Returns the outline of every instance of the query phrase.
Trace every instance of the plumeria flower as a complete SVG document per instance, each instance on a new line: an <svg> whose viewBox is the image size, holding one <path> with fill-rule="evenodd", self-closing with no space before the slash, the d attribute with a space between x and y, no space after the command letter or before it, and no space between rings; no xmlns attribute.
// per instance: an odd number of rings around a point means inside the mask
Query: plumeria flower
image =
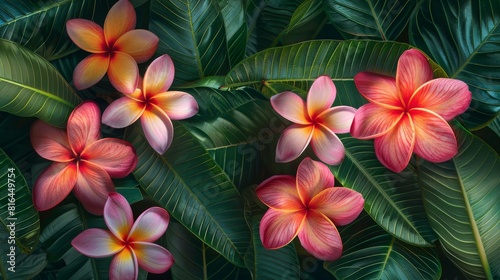
<svg viewBox="0 0 500 280"><path fill-rule="evenodd" d="M150 59L157 49L159 38L151 32L146 30L134 29L136 24L136 15L133 5L127 0L120 0L112 7L106 17L104 24L104 29L94 22L84 19L72 19L66 22L66 26L68 34L72 41L80 48L92 54L79 63L76 67L73 74L73 81L76 88L81 90L90 87L100 81L107 72L111 84L119 91L130 93L135 90L138 74L138 68L137 63L141 63Z"/></svg>
<svg viewBox="0 0 500 280"><path fill-rule="evenodd" d="M341 187L334 187L334 177L328 167L322 163L306 158L299 165L296 177L288 175L275 175L261 183L256 190L256 194L263 203L270 207L264 215L260 223L260 236L265 249L278 249L290 243L297 235L303 247L316 258L330 261L338 259L342 253L343 245L336 225L345 225L355 220L363 209L364 201L360 193L350 189Z"/></svg>
<svg viewBox="0 0 500 280"><path fill-rule="evenodd" d="M121 178L129 174L136 166L138 159L134 149L130 143L114 138L100 139L100 110L94 102L87 101L76 107L68 119L66 131L52 126L38 120L32 125L30 134L31 142L36 152L44 158L54 162L36 180L33 190L33 199L35 208L40 211L48 210L62 201L73 190L74 195L78 198L88 212L97 215L102 215L105 202L109 193L115 190L111 178Z"/></svg>
<svg viewBox="0 0 500 280"><path fill-rule="evenodd" d="M450 126L447 122L463 112L468 108L472 97L467 85L463 82L455 79L441 78L433 79L433 72L426 58L420 51L413 49L404 52L399 59L396 74L396 78L369 72L358 73L354 78L357 89L370 103L361 106L356 113L351 129L351 136L361 139L375 139L374 144L376 155L382 164L394 172L400 172L408 165L413 151L423 159L433 162L442 162L451 159L458 151L456 138Z"/></svg>
<svg viewBox="0 0 500 280"><path fill-rule="evenodd" d="M168 213L165 209L158 207L152 207L143 212L134 223L132 210L126 199L121 195L117 193L111 193L108 198L104 207L104 220L109 230L94 228L87 229L74 238L71 243L73 247L83 255L94 258L99 258L108 257L114 255L110 265L109 274L110 279L117 279L121 280L134 279L138 277L139 267L151 273L161 274L167 271L174 263L174 259L169 251L153 242L160 238L164 233L168 226L170 217Z"/></svg>
<svg viewBox="0 0 500 280"><path fill-rule="evenodd" d="M310 143L315 154L322 161L328 164L335 165L341 163L345 154L345 150L343 144L335 133L348 133L356 110L357 109L347 106L339 106L331 108L336 96L336 89L331 79L327 76L320 76L313 83L308 93L306 102L295 93L287 91L278 94L271 97L271 103L275 111L285 118L295 123L284 130L278 142L276 152L276 162L289 162L299 157Z"/></svg>
<svg viewBox="0 0 500 280"><path fill-rule="evenodd" d="M179 91L167 91L170 87L173 81L175 72L173 61L169 56L165 54L155 59L149 66L146 71L143 82L139 84L138 88L132 93L123 92L124 96L111 103L106 109L103 114L103 123L114 128L122 128L130 125L140 118L141 124L146 138L154 150L161 154L165 152L171 144L173 137L173 125L171 120L179 120L191 117L198 112L198 105L195 99L187 93Z"/></svg>

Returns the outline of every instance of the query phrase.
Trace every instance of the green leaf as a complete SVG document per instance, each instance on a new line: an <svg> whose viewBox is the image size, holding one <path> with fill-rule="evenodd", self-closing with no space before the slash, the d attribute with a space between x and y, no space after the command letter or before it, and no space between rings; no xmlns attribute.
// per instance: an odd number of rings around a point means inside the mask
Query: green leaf
<svg viewBox="0 0 500 280"><path fill-rule="evenodd" d="M500 59L500 2L495 0L476 1L472 0L454 0L445 2L432 0L424 1L410 24L410 35L411 43L426 52L433 59L442 66L450 78L458 79L467 83L472 93L473 99L469 109L460 117L470 129L478 129L485 126L500 114L500 65L497 63Z"/></svg>
<svg viewBox="0 0 500 280"><path fill-rule="evenodd" d="M288 25L282 33L282 41L284 45L290 44L313 39L317 36L321 29L326 23L326 16L324 12L323 3L321 0L306 0L295 10Z"/></svg>
<svg viewBox="0 0 500 280"><path fill-rule="evenodd" d="M488 126L500 137L500 116L497 116Z"/></svg>
<svg viewBox="0 0 500 280"><path fill-rule="evenodd" d="M20 170L1 148L0 150L0 218L3 228L7 229L9 225L14 225L13 227L15 234L15 241L22 251L27 253L31 253L37 245L40 231L40 225L39 214L35 209L32 202L32 197L28 186Z"/></svg>
<svg viewBox="0 0 500 280"><path fill-rule="evenodd" d="M39 248L35 251L28 254L22 252L19 247L10 242L10 231L0 226L0 253L1 251L0 260L1 260L0 267L0 279L20 279L18 280L30 279L38 274L46 266L46 254Z"/></svg>
<svg viewBox="0 0 500 280"><path fill-rule="evenodd" d="M500 198L498 174L500 167L500 160L498 154L481 140L461 128L455 129L459 148L458 154L451 160L443 163L432 163L421 160L418 161L418 169L422 187L422 194L431 225L437 234L447 256L470 278L486 278L491 279L500 277L500 247L497 243L500 239L500 229L498 221L500 220Z"/></svg>
<svg viewBox="0 0 500 280"><path fill-rule="evenodd" d="M366 103L356 89L353 79L354 75L362 71L371 71L394 76L399 56L411 46L401 43L369 41L314 41L266 50L246 59L228 74L226 81L228 87L251 85L261 86L264 79L268 84L282 83L306 90L318 76L325 74L331 77L337 87L337 97L336 104L358 107ZM395 236L411 244L429 246L436 238L427 220L418 189L418 181L413 171L407 170L401 174L395 174L381 165L375 155L372 141L360 141L345 135L339 135L346 149L346 157L342 165L332 168L337 179L345 186L354 189L363 194L365 201L365 209L382 227Z"/></svg>
<svg viewBox="0 0 500 280"><path fill-rule="evenodd" d="M275 113L270 104L259 92L251 88L229 91L223 91L204 88L199 89L188 90L197 100L200 107L198 115L184 121L186 127L202 144L235 185L241 187L260 182L261 178L259 169L260 153L269 150L268 144L274 141L285 126L281 117ZM274 145L271 149L275 149Z"/></svg>
<svg viewBox="0 0 500 280"><path fill-rule="evenodd" d="M171 221L165 237L166 248L174 255L175 263L170 270L174 279L201 279L205 280L210 279L216 280L223 279L251 279L247 269L238 267L230 263L226 259L201 241L182 225L175 221Z"/></svg>
<svg viewBox="0 0 500 280"><path fill-rule="evenodd" d="M243 255L249 242L249 230L243 222L243 207L241 198L235 186L206 150L190 132L186 129L182 123L175 122L174 126L175 134L172 144L168 151L162 156L155 152L149 145L141 131L137 127L130 130L126 138L136 148L139 159L138 166L133 173L136 179L147 194L160 205L168 210L170 214L185 226L199 238L234 264L243 267Z"/></svg>
<svg viewBox="0 0 500 280"><path fill-rule="evenodd" d="M214 0L155 0L152 5L152 12L150 26L151 31L161 38L157 52L159 54L169 54L175 63L176 75L176 82L181 83L197 80L209 76L226 74L230 67L229 60L228 44L226 40L226 34L223 17L220 12L219 4Z"/></svg>
<svg viewBox="0 0 500 280"><path fill-rule="evenodd" d="M52 65L41 57L22 47L12 42L0 39L0 93L0 111L8 112L21 117L29 117L33 116L55 126L63 126L66 122L72 110L81 101L73 90Z"/></svg>
<svg viewBox="0 0 500 280"><path fill-rule="evenodd" d="M380 227L367 215L362 213L355 221L347 226L340 229L340 234L343 240L344 248L342 256L339 260L332 262L325 262L324 267L329 271L338 279L391 279L397 276L397 279L440 279L441 273L441 266L436 248L425 248L413 246L400 241L393 237Z"/></svg>
<svg viewBox="0 0 500 280"><path fill-rule="evenodd" d="M243 1L225 0L218 0L224 22L226 33L226 39L228 47L230 65L234 66L244 58L247 38L247 28L243 4Z"/></svg>
<svg viewBox="0 0 500 280"><path fill-rule="evenodd" d="M338 0L323 0L325 11L331 23L344 34L345 38L364 38L386 40L395 40L405 28L416 5L417 1L409 0L374 0L360 1Z"/></svg>
<svg viewBox="0 0 500 280"><path fill-rule="evenodd" d="M72 18L78 18L85 17L89 19L93 18L96 0L62 0L40 1L27 1L5 0L0 7L0 38L6 39L18 43L49 60L64 56L79 49L72 42L67 35L65 27L66 21Z"/></svg>

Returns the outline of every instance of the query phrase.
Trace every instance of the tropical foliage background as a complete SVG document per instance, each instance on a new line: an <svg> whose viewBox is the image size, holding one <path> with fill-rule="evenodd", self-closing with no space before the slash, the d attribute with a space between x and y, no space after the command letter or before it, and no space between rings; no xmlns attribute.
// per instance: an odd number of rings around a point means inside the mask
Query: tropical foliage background
<svg viewBox="0 0 500 280"><path fill-rule="evenodd" d="M137 12L138 28L149 29L161 39L156 55L169 54L175 63L176 73L173 88L193 94L199 105L199 114L189 119L174 122L175 134L172 145L162 157L148 145L139 127L116 129L102 126L104 136L122 138L132 143L139 157L138 166L130 176L114 181L117 191L125 196L137 214L154 205L164 207L172 217L168 230L159 242L175 256L175 265L165 275L139 274L141 279L500 279L500 159L500 0L428 0L422 1L402 0L132 0ZM414 159L402 173L394 173L380 164L374 153L373 142L354 139L348 134L340 135L346 149L346 158L339 166L329 166L338 182L361 193L365 200L364 212L352 224L339 228L344 244L343 257L333 262L323 262L312 257L296 242L277 250L264 250L259 235L259 222L266 209L255 197L254 187L273 174L295 174L300 159L287 164L274 163L276 144L281 132L289 124L271 108L269 97L286 89L304 95L317 76L329 74L338 89L335 105L359 107L367 102L357 91L352 78L359 72L367 70L394 76L398 57L409 48L419 48L429 57L436 77L460 79L468 84L473 99L469 109L452 122L458 141L459 152L451 161L437 164ZM73 108L84 100L94 100L103 108L120 95L105 80L87 90L77 91L72 86L72 70L87 54L72 43L65 30L65 22L72 18L87 18L101 25L114 0L3 0L0 6L0 203L0 270L2 279L107 279L110 259L89 259L71 247L71 240L86 228L105 227L102 217L90 215L72 195L50 211L38 212L34 209L30 190L36 177L51 163L35 154L29 139L30 124L37 118L63 128ZM8 171L12 167L15 173L16 225L16 273L8 272ZM315 155L308 151L301 158Z"/></svg>

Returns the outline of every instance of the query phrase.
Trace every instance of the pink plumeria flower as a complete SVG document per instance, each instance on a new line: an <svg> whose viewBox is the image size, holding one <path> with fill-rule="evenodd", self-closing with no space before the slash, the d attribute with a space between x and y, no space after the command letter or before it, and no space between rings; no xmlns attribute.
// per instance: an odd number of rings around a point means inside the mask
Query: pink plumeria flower
<svg viewBox="0 0 500 280"><path fill-rule="evenodd" d="M175 72L173 61L169 56L165 54L155 59L149 66L146 71L143 82L139 84L138 88L132 93L123 92L124 96L111 103L106 109L103 114L103 123L114 128L122 128L130 125L140 118L141 124L145 135L152 148L159 153L162 154L167 150L171 143L173 138L173 125L171 120L179 120L191 117L198 112L198 105L196 101L190 94L179 91L168 91L173 81Z"/></svg>
<svg viewBox="0 0 500 280"><path fill-rule="evenodd" d="M87 101L76 107L68 119L66 131L52 126L38 120L32 125L30 133L31 142L36 152L43 158L54 161L36 180L33 190L33 199L35 208L40 211L48 210L62 201L73 190L74 195L78 198L88 212L97 215L102 215L105 202L109 193L115 191L111 178L121 178L126 176L136 167L138 159L134 149L130 143L116 138L108 138L100 139L100 111L96 103Z"/></svg>
<svg viewBox="0 0 500 280"><path fill-rule="evenodd" d="M120 0L111 8L104 22L104 29L100 26L93 22L85 19L71 19L66 24L68 35L75 44L82 49L92 54L79 63L76 67L73 74L73 81L76 88L81 90L90 87L100 81L106 73L112 85L120 92L134 92L138 77L138 68L137 63L141 63L150 59L157 49L159 38L150 31L138 29L134 30L136 23L136 15L133 5L127 0Z"/></svg>
<svg viewBox="0 0 500 280"><path fill-rule="evenodd" d="M114 255L110 265L109 274L110 279L126 280L138 278L139 267L151 273L160 274L166 272L174 263L174 259L169 251L153 242L160 238L164 233L168 226L170 217L168 213L165 209L158 207L152 207L143 212L134 223L132 210L126 199L121 195L117 193L111 193L108 198L104 207L104 220L109 230L94 228L87 229L74 238L71 243L73 247L83 255L94 258L99 258L108 257Z"/></svg>
<svg viewBox="0 0 500 280"><path fill-rule="evenodd" d="M342 253L343 245L336 225L345 225L355 220L363 208L364 200L359 192L343 187L334 187L334 177L328 167L322 163L314 161L306 157L299 165L296 177L288 175L275 175L261 183L256 189L256 193L260 200L269 207L262 219L260 225L260 236L265 249L278 249L290 243L297 235L303 247L316 258L330 261L338 259Z"/></svg>
<svg viewBox="0 0 500 280"><path fill-rule="evenodd" d="M292 92L286 91L271 97L271 103L275 111L285 118L295 123L284 130L278 142L276 152L276 162L289 162L299 157L310 143L314 152L319 159L327 164L336 165L342 162L345 154L345 150L343 144L335 133L348 133L356 110L357 109L347 106L343 106L331 107L336 97L336 89L331 79L327 76L320 76L313 83L308 93L306 102L296 94Z"/></svg>
<svg viewBox="0 0 500 280"><path fill-rule="evenodd" d="M455 156L458 150L455 136L450 126L447 122L463 112L468 108L472 97L467 85L463 82L455 79L441 78L433 79L433 72L425 56L415 48L404 52L399 59L396 74L396 78L369 72L358 73L354 78L357 89L370 103L361 106L355 114L351 130L351 135L359 139L375 139L374 144L376 155L382 164L394 172L401 172L408 164L413 152L424 159L433 162L444 162Z"/></svg>

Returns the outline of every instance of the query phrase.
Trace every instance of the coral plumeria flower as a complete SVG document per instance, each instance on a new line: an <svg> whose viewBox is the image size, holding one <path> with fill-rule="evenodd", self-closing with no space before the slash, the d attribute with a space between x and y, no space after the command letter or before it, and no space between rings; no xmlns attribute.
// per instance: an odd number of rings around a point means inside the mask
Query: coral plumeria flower
<svg viewBox="0 0 500 280"><path fill-rule="evenodd" d="M134 30L136 23L136 16L134 8L128 0L120 0L111 8L104 22L104 28L91 21L83 19L71 19L66 24L68 35L75 44L82 49L92 54L79 63L76 67L73 74L73 80L74 84L77 89L85 89L95 84L101 80L106 73L112 85L120 92L134 92L138 76L138 68L137 63L141 63L146 61L152 57L157 48L159 38L150 31L138 29Z"/></svg>
<svg viewBox="0 0 500 280"><path fill-rule="evenodd" d="M168 213L165 209L158 207L152 207L143 212L134 223L132 210L126 199L121 195L117 193L111 193L108 198L104 207L104 220L109 230L95 228L91 228L84 231L72 240L72 246L78 251L84 255L94 258L101 258L114 255L110 265L109 274L110 279L117 279L122 280L138 278L139 267L149 272L158 274L166 272L174 263L174 259L169 251L153 242L162 236L168 227L170 217Z"/></svg>
<svg viewBox="0 0 500 280"><path fill-rule="evenodd" d="M331 108L336 96L336 89L331 79L327 76L320 76L313 83L308 93L306 102L296 94L292 92L286 91L271 97L271 103L273 107L280 115L294 123L284 130L277 144L276 157L276 162L289 162L299 157L310 143L315 154L322 161L328 164L335 165L341 163L345 154L345 150L343 144L335 133L348 133L356 110L357 109L347 106L339 106Z"/></svg>
<svg viewBox="0 0 500 280"><path fill-rule="evenodd" d="M70 116L67 123L67 130L59 129L38 120L33 124L30 134L31 142L36 152L44 158L55 162L38 177L33 188L33 199L35 208L40 211L48 210L62 201L73 190L74 195L78 198L88 212L98 215L102 215L105 202L109 193L114 191L114 186L111 178L121 178L129 174L136 166L138 160L134 149L131 144L120 139L110 138L100 139L100 110L95 103L87 101L76 107Z"/></svg>
<svg viewBox="0 0 500 280"><path fill-rule="evenodd" d="M173 125L171 120L179 120L191 117L198 112L198 105L195 99L187 93L179 91L167 91L173 82L175 71L173 62L168 55L162 55L154 60L147 69L143 81L134 92L130 94L123 92L125 96L118 99L110 104L103 113L103 123L115 128L122 128L130 125L140 118L141 124L146 138L154 150L161 154L165 152L171 144L173 137Z"/></svg>
<svg viewBox="0 0 500 280"><path fill-rule="evenodd" d="M396 74L396 78L369 72L358 73L354 78L357 89L370 103L361 106L356 113L351 130L351 136L361 139L374 139L375 152L381 163L394 172L401 172L408 164L413 152L424 159L433 162L442 162L451 159L457 152L457 142L454 134L450 126L447 122L467 109L471 101L471 93L464 82L454 79L443 78L433 79L433 72L426 58L420 51L413 49L404 52L399 59Z"/></svg>
<svg viewBox="0 0 500 280"><path fill-rule="evenodd" d="M303 247L314 256L320 259L329 261L337 259L341 256L343 245L336 225L345 225L357 218L363 208L364 200L360 193L350 189L341 187L334 187L334 177L326 165L320 162L314 161L306 157L299 165L296 178L289 175L275 175L260 184L256 190L256 194L263 203L270 207L264 215L260 223L260 237L265 248L270 249L280 248L291 242L297 235Z"/></svg>

